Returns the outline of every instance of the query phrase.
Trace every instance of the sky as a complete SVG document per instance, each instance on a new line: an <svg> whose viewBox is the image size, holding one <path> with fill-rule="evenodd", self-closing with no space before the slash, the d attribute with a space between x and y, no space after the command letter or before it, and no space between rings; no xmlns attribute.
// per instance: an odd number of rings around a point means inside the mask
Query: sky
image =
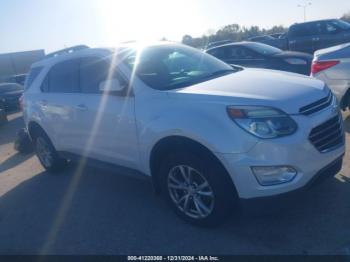
<svg viewBox="0 0 350 262"><path fill-rule="evenodd" d="M307 20L311 20L341 17L344 13L350 11L350 0L344 0L196 0L55 0L0 0L0 36L0 53L13 52L38 49L44 49L48 52L79 44L84 44L94 47L112 47L121 42L133 40L146 41L159 40L164 37L173 41L181 41L183 35L200 36L219 29L223 26L235 23L245 26L257 25L263 28L269 28L275 25L281 25L288 26L294 23L303 21L303 10L297 4L313 3L307 9Z"/></svg>

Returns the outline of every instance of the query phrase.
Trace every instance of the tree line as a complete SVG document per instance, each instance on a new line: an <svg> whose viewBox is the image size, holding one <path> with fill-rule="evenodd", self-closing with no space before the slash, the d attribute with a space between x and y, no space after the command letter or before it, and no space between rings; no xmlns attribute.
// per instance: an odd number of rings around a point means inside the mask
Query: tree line
<svg viewBox="0 0 350 262"><path fill-rule="evenodd" d="M237 24L231 24L225 26L217 31L216 32L207 34L200 37L193 37L190 35L184 35L182 39L182 43L195 47L200 48L204 48L208 43L225 40L230 40L235 42L239 41L243 41L255 36L268 35L276 33L283 33L287 32L288 28L281 26L275 26L270 29L259 28L259 26L243 27ZM350 11L340 18L345 21L350 22Z"/></svg>

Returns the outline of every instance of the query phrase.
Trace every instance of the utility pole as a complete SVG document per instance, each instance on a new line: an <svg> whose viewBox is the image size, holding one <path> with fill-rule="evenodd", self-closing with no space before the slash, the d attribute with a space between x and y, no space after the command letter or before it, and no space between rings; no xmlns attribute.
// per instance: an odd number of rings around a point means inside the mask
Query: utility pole
<svg viewBox="0 0 350 262"><path fill-rule="evenodd" d="M303 8L304 14L304 23L306 20L306 11L307 7L313 5L311 4L313 3L309 2L305 4L298 4L298 8L299 7Z"/></svg>

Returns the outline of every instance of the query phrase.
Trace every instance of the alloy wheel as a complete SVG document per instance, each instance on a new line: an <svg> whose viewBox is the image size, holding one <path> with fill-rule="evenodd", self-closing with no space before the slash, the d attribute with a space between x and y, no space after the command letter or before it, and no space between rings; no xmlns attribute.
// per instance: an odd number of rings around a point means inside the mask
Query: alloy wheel
<svg viewBox="0 0 350 262"><path fill-rule="evenodd" d="M186 215L192 218L197 219L202 219L208 217L212 212L214 208L215 198L214 193L207 179L197 170L187 165L178 165L171 169L168 175L168 179L167 183L170 196L172 200L178 209Z"/></svg>

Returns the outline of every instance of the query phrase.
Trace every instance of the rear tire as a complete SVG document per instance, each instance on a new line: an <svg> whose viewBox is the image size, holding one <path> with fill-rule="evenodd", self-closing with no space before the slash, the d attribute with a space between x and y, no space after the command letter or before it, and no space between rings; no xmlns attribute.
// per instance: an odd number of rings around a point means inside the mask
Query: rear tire
<svg viewBox="0 0 350 262"><path fill-rule="evenodd" d="M237 205L238 196L230 177L217 160L204 154L196 152L175 152L166 157L162 163L160 169L160 181L163 193L167 201L179 217L190 223L197 226L212 227L222 224L231 214Z"/></svg>
<svg viewBox="0 0 350 262"><path fill-rule="evenodd" d="M34 142L34 148L37 156L39 160L42 165L48 172L52 173L56 173L63 170L66 167L67 161L59 156L56 150L52 144L50 140L46 134L42 132L40 132L35 138L33 142Z"/></svg>

